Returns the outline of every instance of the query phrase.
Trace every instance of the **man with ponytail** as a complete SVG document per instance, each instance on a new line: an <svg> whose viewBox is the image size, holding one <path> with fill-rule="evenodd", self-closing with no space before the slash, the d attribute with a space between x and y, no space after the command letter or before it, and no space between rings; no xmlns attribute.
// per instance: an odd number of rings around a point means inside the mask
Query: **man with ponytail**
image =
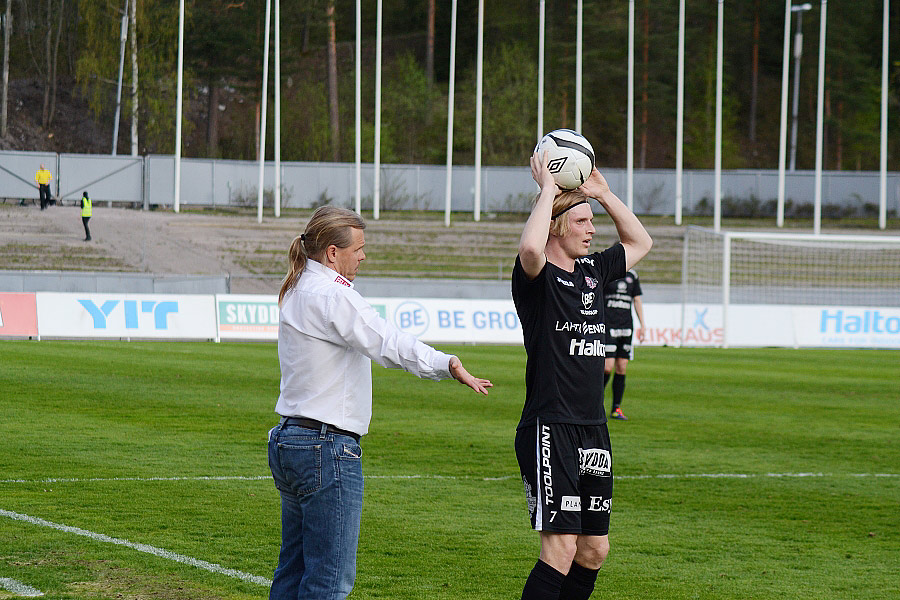
<svg viewBox="0 0 900 600"><path fill-rule="evenodd" d="M608 536L613 482L611 452L603 402L605 334L603 291L607 283L620 278L649 251L653 242L635 215L612 193L596 167L585 183L576 190L559 193L544 154L531 156L532 174L541 190L522 233L512 277L512 296L522 325L527 358L525 373L526 399L514 442L533 528L540 533L540 556L525 583L522 600L587 600L593 592L597 574L609 550ZM589 253L594 230L590 199L594 198L614 222L620 240L602 252Z"/></svg>
<svg viewBox="0 0 900 600"><path fill-rule="evenodd" d="M421 378L436 380L452 378L486 396L492 382L471 376L457 357L438 351L388 323L353 288L353 281L365 256L364 220L353 211L329 206L317 208L302 234L293 240L290 249L290 267L279 294L280 313L278 351L281 370L281 391L274 410L282 419L269 433L268 460L281 499L282 544L269 599L342 600L352 591L356 572L356 555L363 496L360 437L367 433L372 411L371 360L390 368L401 368Z"/></svg>

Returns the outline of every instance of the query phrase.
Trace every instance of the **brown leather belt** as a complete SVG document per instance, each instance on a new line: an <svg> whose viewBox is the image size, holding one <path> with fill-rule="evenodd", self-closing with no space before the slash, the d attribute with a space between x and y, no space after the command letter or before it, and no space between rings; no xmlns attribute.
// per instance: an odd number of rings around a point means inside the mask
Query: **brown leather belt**
<svg viewBox="0 0 900 600"><path fill-rule="evenodd" d="M360 435L351 431L342 429L313 419L301 417L287 417L284 422L284 425L291 425L321 431L324 424L327 432L340 435L348 436L352 438L359 444Z"/></svg>

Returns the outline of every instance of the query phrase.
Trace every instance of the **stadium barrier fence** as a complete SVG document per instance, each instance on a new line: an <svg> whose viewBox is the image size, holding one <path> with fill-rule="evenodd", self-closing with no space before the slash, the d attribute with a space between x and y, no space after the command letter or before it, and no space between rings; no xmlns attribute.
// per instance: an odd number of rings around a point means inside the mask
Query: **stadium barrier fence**
<svg viewBox="0 0 900 600"><path fill-rule="evenodd" d="M39 198L33 175L41 163L50 167L54 177L51 187L55 196L65 202L75 202L87 189L95 203L122 204L147 209L174 205L174 157L169 155L119 156L0 151L0 197L14 202ZM190 207L256 207L259 169L255 161L182 158L180 204ZM355 207L355 164L349 163L281 162L282 208L309 208L328 203ZM381 166L381 210L444 211L446 168L441 165L389 165ZM774 215L778 181L778 170L729 170L722 173L723 213L727 216L751 216ZM828 171L823 174L823 212L826 216L877 215L879 196L879 172ZM488 167L482 169L482 210L486 212L527 212L536 190L527 167ZM675 171L671 169L641 169L634 172L634 211L646 215L675 215ZM684 170L683 203L685 214L713 214L714 171L710 170ZM814 171L797 171L786 173L787 216L811 216L815 181ZM474 208L474 166L456 164L452 171L451 211L472 212ZM361 202L364 210L372 207L374 166L366 163L361 168ZM900 173L888 173L888 213L900 215ZM601 168L612 189L624 198L626 186L626 169ZM274 186L274 162L265 163L265 185ZM272 208L274 200L273 187L264 188L264 204Z"/></svg>

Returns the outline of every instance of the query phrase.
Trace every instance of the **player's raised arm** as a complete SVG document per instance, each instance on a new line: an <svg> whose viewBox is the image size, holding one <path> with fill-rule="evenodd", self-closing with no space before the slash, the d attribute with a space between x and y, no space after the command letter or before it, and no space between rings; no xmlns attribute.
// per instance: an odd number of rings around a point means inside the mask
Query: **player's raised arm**
<svg viewBox="0 0 900 600"><path fill-rule="evenodd" d="M610 189L605 179L595 167L589 178L579 189L587 195L598 200L609 215L616 227L621 242L625 249L626 257L626 269L630 269L636 264L648 253L652 246L652 239L638 219Z"/></svg>
<svg viewBox="0 0 900 600"><path fill-rule="evenodd" d="M534 279L542 270L546 261L545 248L547 243L552 217L552 209L553 201L558 192L557 186L548 168L549 155L545 150L542 157L535 153L531 156L530 162L533 177L540 187L541 191L521 236L518 250L519 258L526 276L530 279Z"/></svg>

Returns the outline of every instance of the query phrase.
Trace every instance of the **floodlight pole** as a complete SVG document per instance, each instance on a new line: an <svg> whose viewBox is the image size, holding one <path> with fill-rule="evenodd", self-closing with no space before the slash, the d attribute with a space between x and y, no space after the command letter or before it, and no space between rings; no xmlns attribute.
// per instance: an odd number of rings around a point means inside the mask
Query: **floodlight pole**
<svg viewBox="0 0 900 600"><path fill-rule="evenodd" d="M122 17L120 35L120 55L118 79L116 103L111 154L114 156L117 154L117 143L122 92L123 80L124 63L128 26L128 7L130 0L126 0L125 9Z"/></svg>
<svg viewBox="0 0 900 600"><path fill-rule="evenodd" d="M805 4L792 6L790 11L797 13L797 18L794 45L794 64L791 137L790 164L789 170L793 172L796 167L796 153L798 118L799 89L803 39L802 28L802 19L803 13L812 9L811 3L803 3Z"/></svg>

